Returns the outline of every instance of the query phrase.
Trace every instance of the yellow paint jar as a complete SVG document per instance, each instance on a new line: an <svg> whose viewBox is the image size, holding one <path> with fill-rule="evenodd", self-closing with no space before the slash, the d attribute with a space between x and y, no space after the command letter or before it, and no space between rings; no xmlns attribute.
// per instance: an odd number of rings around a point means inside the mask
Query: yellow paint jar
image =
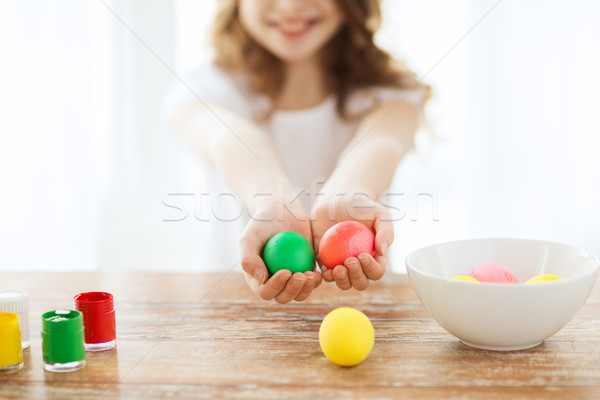
<svg viewBox="0 0 600 400"><path fill-rule="evenodd" d="M21 338L19 326L19 319L18 314L6 312L0 312L0 372L13 372L23 367L23 357L21 343Z"/></svg>

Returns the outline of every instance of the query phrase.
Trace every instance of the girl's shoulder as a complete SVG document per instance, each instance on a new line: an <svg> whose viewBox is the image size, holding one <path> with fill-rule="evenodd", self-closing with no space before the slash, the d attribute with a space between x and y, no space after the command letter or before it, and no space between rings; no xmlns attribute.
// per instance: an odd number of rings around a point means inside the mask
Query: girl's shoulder
<svg viewBox="0 0 600 400"><path fill-rule="evenodd" d="M238 74L226 71L222 69L209 60L207 60L188 70L183 72L181 80L195 87L216 92L221 92L224 90L227 92L242 92L246 90L247 85L246 80L242 74Z"/></svg>
<svg viewBox="0 0 600 400"><path fill-rule="evenodd" d="M247 117L252 116L256 101L255 96L248 89L248 81L243 75L228 72L223 70L210 61L206 61L182 73L178 74L167 96L165 103L165 110L168 114L183 103L193 101L218 104Z"/></svg>

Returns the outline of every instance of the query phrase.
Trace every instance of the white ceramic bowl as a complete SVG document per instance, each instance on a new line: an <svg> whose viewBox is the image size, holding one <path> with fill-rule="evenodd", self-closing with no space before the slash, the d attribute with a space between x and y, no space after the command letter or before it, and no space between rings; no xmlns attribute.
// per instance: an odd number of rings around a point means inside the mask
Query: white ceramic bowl
<svg viewBox="0 0 600 400"><path fill-rule="evenodd" d="M475 239L438 244L417 250L407 256L406 264L409 277L422 303L432 316L443 328L469 346L489 350L518 350L536 346L557 332L569 322L587 299L595 283L600 268L597 257L583 249L567 245L537 240L519 239ZM561 276L563 280L532 284L476 283L449 279L457 275L468 275L472 268L483 263L500 264L513 272L521 283L536 275L545 273Z"/></svg>

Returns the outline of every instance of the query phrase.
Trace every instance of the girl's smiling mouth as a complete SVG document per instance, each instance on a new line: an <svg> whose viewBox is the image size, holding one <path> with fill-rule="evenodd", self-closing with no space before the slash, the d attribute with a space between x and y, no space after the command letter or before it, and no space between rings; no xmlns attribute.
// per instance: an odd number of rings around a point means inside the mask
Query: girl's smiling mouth
<svg viewBox="0 0 600 400"><path fill-rule="evenodd" d="M302 36L309 32L319 21L317 17L296 17L292 18L271 19L266 22L271 27L275 29L286 38L297 38Z"/></svg>

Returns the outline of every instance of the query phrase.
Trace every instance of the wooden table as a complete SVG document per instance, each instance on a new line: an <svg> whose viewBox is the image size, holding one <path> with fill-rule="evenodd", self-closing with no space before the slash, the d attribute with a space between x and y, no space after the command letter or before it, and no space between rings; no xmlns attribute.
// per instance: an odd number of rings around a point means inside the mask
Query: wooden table
<svg viewBox="0 0 600 400"><path fill-rule="evenodd" d="M543 344L533 349L504 353L470 349L441 329L423 308L405 276L389 274L364 292L340 291L333 285L325 284L306 302L283 305L258 299L250 292L241 274L235 271L227 274L201 274L132 272L122 273L0 273L0 286L24 289L29 295L32 345L24 353L25 368L15 374L0 374L0 399L7 399L185 399L189 398L276 399L411 398L426 399L466 398L489 399L600 399L600 287L596 286L590 299L570 324ZM73 294L93 289L114 293L117 312L117 348L110 351L86 354L87 366L78 372L54 373L43 371L39 320L44 311L71 307ZM320 323L328 311L338 306L353 306L365 312L374 324L376 341L372 354L361 364L351 368L339 367L328 361L319 350L318 333Z"/></svg>

